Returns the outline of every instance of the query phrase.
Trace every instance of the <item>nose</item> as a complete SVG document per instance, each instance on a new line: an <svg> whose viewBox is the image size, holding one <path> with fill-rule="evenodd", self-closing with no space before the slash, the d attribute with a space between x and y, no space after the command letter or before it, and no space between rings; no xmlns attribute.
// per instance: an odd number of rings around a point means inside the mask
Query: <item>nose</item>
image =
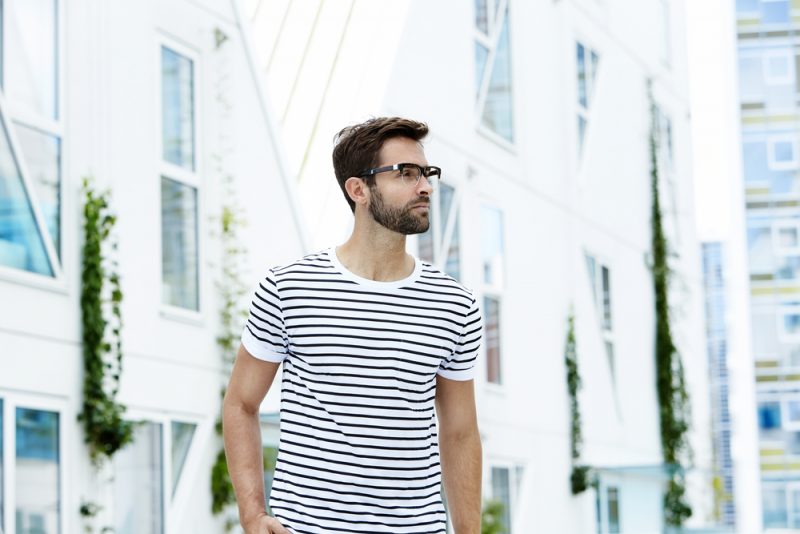
<svg viewBox="0 0 800 534"><path fill-rule="evenodd" d="M423 175L422 177L421 175L417 184L418 192L425 192L429 195L433 192L433 187L428 178Z"/></svg>

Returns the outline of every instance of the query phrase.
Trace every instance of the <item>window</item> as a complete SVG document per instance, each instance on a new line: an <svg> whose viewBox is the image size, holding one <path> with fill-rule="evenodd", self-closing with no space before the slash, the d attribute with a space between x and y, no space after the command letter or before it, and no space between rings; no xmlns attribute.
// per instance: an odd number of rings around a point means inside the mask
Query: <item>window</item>
<svg viewBox="0 0 800 534"><path fill-rule="evenodd" d="M114 495L115 533L120 534L160 534L164 532L163 483L162 425L158 423L144 422L136 427L133 442L122 449L114 456Z"/></svg>
<svg viewBox="0 0 800 534"><path fill-rule="evenodd" d="M788 523L787 498L786 489L782 487L771 487L765 485L762 489L762 496L763 518L764 528L788 528Z"/></svg>
<svg viewBox="0 0 800 534"><path fill-rule="evenodd" d="M775 253L780 256L787 256L800 254L800 220L796 219L785 219L781 220L774 220L772 227L772 236Z"/></svg>
<svg viewBox="0 0 800 534"><path fill-rule="evenodd" d="M795 135L770 135L767 140L768 152L768 164L770 169L775 170L789 170L798 168L797 149L798 142Z"/></svg>
<svg viewBox="0 0 800 534"><path fill-rule="evenodd" d="M17 407L15 426L16 455L14 483L14 492L16 504L15 515L16 533L23 534L57 533L60 529L60 515L61 505L60 482L59 425L59 413L49 411Z"/></svg>
<svg viewBox="0 0 800 534"><path fill-rule="evenodd" d="M794 59L795 61L793 48L781 48L771 49L764 51L763 62L763 76L766 83L770 85L779 85L792 84L795 82Z"/></svg>
<svg viewBox="0 0 800 534"><path fill-rule="evenodd" d="M270 494L274 478L278 453L279 437L279 422L280 418L278 413L271 413L269 414L260 414L261 435L264 473L264 478L265 496L267 503L267 512L271 514L269 503Z"/></svg>
<svg viewBox="0 0 800 534"><path fill-rule="evenodd" d="M162 133L161 194L161 226L162 302L166 305L192 311L200 311L199 278L200 252L199 247L199 175L197 171L196 132L195 62L186 53L178 52L170 46L160 45L161 74L161 129Z"/></svg>
<svg viewBox="0 0 800 534"><path fill-rule="evenodd" d="M504 260L504 225L501 211L487 205L481 205L481 246L484 284L498 289L503 286Z"/></svg>
<svg viewBox="0 0 800 534"><path fill-rule="evenodd" d="M22 174L27 184L34 190L44 238L53 250L53 261L59 261L61 253L61 142L63 123L60 111L60 37L58 29L59 0L17 0L0 3L0 35L2 54L0 65L0 78L6 105L6 136L11 135L15 142L4 141L3 151L11 152L5 171L16 167L16 172L3 173L5 180L16 181L15 177ZM26 253L2 243L4 231L0 226L0 264L43 274L41 270L30 264L36 261L28 258L27 262L19 258ZM0 184L0 211L10 202L14 208L12 219L20 226L31 225L20 220L31 216L19 213L18 208L30 202L28 192L21 196L15 194ZM24 246L29 256L36 247L29 239ZM10 257L8 261L4 261L4 248ZM9 240L19 246L20 240Z"/></svg>
<svg viewBox="0 0 800 534"><path fill-rule="evenodd" d="M433 196L429 217L431 222L429 229L418 237L419 253L421 259L438 266L443 262L445 272L456 279L460 279L460 250L459 227L459 213L454 186L439 182L437 194Z"/></svg>
<svg viewBox="0 0 800 534"><path fill-rule="evenodd" d="M754 52L748 51L740 51L739 58L739 83L740 95L743 102L763 102L765 91L764 70L761 56Z"/></svg>
<svg viewBox="0 0 800 534"><path fill-rule="evenodd" d="M491 486L492 490L491 495L493 500L497 501L503 505L501 520L503 531L508 534L512 534L511 525L511 488L509 467L492 467L491 472Z"/></svg>
<svg viewBox="0 0 800 534"><path fill-rule="evenodd" d="M788 307L783 310L781 314L782 320L781 324L782 328L781 332L783 337L788 340L800 340L800 306L794 306L792 307Z"/></svg>
<svg viewBox="0 0 800 534"><path fill-rule="evenodd" d="M762 430L766 430L781 429L781 406L779 402L761 402L758 406L758 412L759 428Z"/></svg>
<svg viewBox="0 0 800 534"><path fill-rule="evenodd" d="M174 497L191 445L196 428L196 424L174 421L171 422L172 484L172 496Z"/></svg>
<svg viewBox="0 0 800 534"><path fill-rule="evenodd" d="M674 157L673 144L673 130L671 118L666 114L660 106L656 106L657 133L658 153L659 163L664 164L668 171L672 166Z"/></svg>
<svg viewBox="0 0 800 534"><path fill-rule="evenodd" d="M578 42L576 42L576 51L577 90L578 98L578 155L582 154L585 135L589 119L589 114L592 103L595 83L599 60L598 54L593 50Z"/></svg>
<svg viewBox="0 0 800 534"><path fill-rule="evenodd" d="M485 296L483 304L485 323L487 366L487 379L489 383L502 384L501 363L500 332L500 304L499 299L489 296Z"/></svg>
<svg viewBox="0 0 800 534"><path fill-rule="evenodd" d="M609 332L612 330L612 303L610 283L611 277L609 267L598 262L595 257L589 254L585 254L586 261L592 294L598 310L602 329Z"/></svg>
<svg viewBox="0 0 800 534"><path fill-rule="evenodd" d="M475 73L478 117L480 125L486 128L506 141L513 142L514 138L513 131L509 21L507 0L475 0Z"/></svg>
<svg viewBox="0 0 800 534"><path fill-rule="evenodd" d="M790 22L790 5L789 0L762 0L761 10L761 19L763 24L785 24Z"/></svg>
<svg viewBox="0 0 800 534"><path fill-rule="evenodd" d="M608 524L608 534L618 534L621 532L620 527L619 502L619 489L616 487L607 487L607 502Z"/></svg>

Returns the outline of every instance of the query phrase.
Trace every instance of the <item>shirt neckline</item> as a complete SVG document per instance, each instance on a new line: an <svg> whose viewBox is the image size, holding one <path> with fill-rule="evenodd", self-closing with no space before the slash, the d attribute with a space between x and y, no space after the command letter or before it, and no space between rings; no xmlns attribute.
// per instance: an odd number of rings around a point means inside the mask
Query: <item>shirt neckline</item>
<svg viewBox="0 0 800 534"><path fill-rule="evenodd" d="M345 278L361 285L375 288L392 289L409 285L416 281L420 276L422 272L422 263L420 259L413 255L415 266L414 270L408 277L394 281L377 281L361 277L350 271L341 263L336 253L336 246L331 246L324 250L329 259L335 267Z"/></svg>

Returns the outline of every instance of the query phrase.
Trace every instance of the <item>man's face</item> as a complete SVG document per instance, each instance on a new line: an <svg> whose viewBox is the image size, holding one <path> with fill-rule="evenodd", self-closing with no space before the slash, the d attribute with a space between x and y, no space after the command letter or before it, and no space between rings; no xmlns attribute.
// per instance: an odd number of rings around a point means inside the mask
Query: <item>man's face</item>
<svg viewBox="0 0 800 534"><path fill-rule="evenodd" d="M421 177L417 184L407 184L400 176L398 170L377 174L369 187L370 193L369 211L375 221L390 230L405 235L425 233L430 225L430 217L429 210L432 187L425 177ZM385 141L380 153L379 167L401 163L415 163L423 167L428 165L424 152L419 143L407 138L395 138ZM422 204L427 207L414 207Z"/></svg>

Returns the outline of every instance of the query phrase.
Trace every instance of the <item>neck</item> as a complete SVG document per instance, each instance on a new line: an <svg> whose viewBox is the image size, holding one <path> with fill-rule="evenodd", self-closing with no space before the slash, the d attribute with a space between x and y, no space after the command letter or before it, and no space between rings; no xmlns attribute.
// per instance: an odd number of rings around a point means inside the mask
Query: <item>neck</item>
<svg viewBox="0 0 800 534"><path fill-rule="evenodd" d="M345 243L335 248L338 259L348 270L361 277L376 281L394 281L403 279L411 275L415 267L414 257L406 252L406 236L386 229L382 227L369 229L364 228L357 225L350 237Z"/></svg>

